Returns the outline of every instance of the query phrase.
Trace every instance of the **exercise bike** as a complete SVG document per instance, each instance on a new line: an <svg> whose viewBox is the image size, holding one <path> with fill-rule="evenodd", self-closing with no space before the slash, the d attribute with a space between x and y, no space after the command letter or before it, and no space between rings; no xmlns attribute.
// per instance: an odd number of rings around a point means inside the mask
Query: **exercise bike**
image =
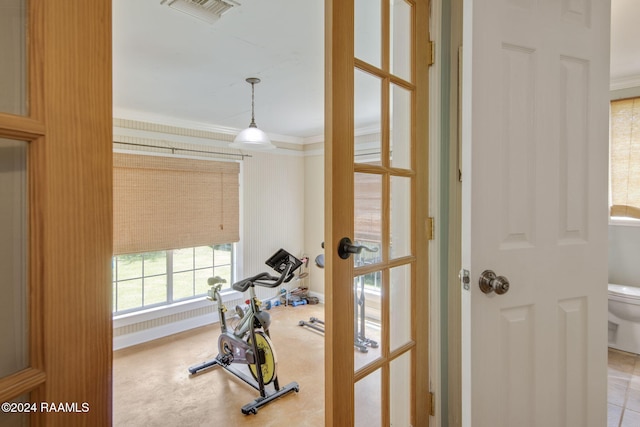
<svg viewBox="0 0 640 427"><path fill-rule="evenodd" d="M260 392L260 397L240 408L243 414L256 414L259 408L293 391L299 392L298 382L292 382L283 387L279 386L277 374L277 357L270 338L269 328L271 321L270 314L261 310L261 303L255 294L255 286L274 288L291 280L294 276L294 272L302 265L301 261L281 248L265 262L280 275L274 276L266 272L261 273L233 284L231 288L242 293L249 290L250 298L248 306L244 309L235 308L241 319L232 331L228 326L226 316L227 308L222 302L220 291L226 281L218 277L208 278L210 300L218 303L218 311L221 328L221 333L218 340L218 355L213 359L189 368L189 373L193 375L214 366L220 366ZM253 378L233 368L232 364L246 364ZM273 383L273 391L267 391L266 386Z"/></svg>

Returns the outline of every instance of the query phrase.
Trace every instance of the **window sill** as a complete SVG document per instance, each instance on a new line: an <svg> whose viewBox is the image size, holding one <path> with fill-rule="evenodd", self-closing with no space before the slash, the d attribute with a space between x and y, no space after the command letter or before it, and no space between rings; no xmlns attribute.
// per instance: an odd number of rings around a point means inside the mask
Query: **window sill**
<svg viewBox="0 0 640 427"><path fill-rule="evenodd" d="M203 296L199 298L175 303L169 305L161 306L125 314L113 316L113 329L118 328L171 315L189 311L203 307L213 303ZM240 299L243 299L243 294L239 292L229 289L227 289L221 292L223 302Z"/></svg>
<svg viewBox="0 0 640 427"><path fill-rule="evenodd" d="M611 218L610 216L609 221L609 225L617 226L621 226L640 227L640 220L636 219L628 218L615 217Z"/></svg>

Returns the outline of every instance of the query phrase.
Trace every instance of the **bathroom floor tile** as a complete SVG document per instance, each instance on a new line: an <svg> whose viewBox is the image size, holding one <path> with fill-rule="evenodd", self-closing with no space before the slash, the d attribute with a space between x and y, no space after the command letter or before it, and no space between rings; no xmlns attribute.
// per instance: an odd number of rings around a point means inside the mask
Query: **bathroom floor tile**
<svg viewBox="0 0 640 427"><path fill-rule="evenodd" d="M623 415L622 422L620 427L636 427L640 426L640 412L636 412L625 408Z"/></svg>
<svg viewBox="0 0 640 427"><path fill-rule="evenodd" d="M616 372L610 370L607 379L607 384L611 385L614 384L619 385L624 387L628 387L633 377L631 374L619 374Z"/></svg>
<svg viewBox="0 0 640 427"><path fill-rule="evenodd" d="M627 397L626 401L625 408L636 412L640 412L640 390L633 389L629 388L627 392ZM640 426L640 422L638 425Z"/></svg>
<svg viewBox="0 0 640 427"><path fill-rule="evenodd" d="M613 349L608 349L608 419L607 423L608 427L636 427L640 426L640 355L625 352Z"/></svg>
<svg viewBox="0 0 640 427"><path fill-rule="evenodd" d="M636 390L640 390L640 375L634 375L630 378L629 383L629 387L632 389Z"/></svg>
<svg viewBox="0 0 640 427"><path fill-rule="evenodd" d="M607 427L619 427L620 422L622 415L623 408L620 406L609 404L608 408Z"/></svg>
<svg viewBox="0 0 640 427"><path fill-rule="evenodd" d="M608 403L619 406L624 407L625 405L626 395L628 387L627 385L620 384L613 382L612 384L611 381L608 385Z"/></svg>

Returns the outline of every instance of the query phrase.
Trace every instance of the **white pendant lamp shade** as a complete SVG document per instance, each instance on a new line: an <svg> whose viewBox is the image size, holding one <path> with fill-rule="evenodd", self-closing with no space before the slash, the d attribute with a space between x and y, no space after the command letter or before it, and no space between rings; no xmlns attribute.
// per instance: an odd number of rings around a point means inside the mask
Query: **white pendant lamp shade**
<svg viewBox="0 0 640 427"><path fill-rule="evenodd" d="M230 144L230 147L242 149L272 149L276 148L271 142L266 133L256 127L250 126L239 133L234 140L234 142Z"/></svg>
<svg viewBox="0 0 640 427"><path fill-rule="evenodd" d="M233 148L256 150L267 150L277 148L271 142L267 134L258 128L255 122L254 113L254 84L259 83L261 79L255 78L247 78L246 81L252 85L252 115L249 127L240 132L229 146Z"/></svg>

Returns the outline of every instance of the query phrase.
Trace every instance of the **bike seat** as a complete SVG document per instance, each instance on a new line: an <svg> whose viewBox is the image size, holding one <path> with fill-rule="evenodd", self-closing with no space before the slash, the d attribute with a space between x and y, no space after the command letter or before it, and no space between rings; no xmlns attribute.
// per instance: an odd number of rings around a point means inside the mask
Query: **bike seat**
<svg viewBox="0 0 640 427"><path fill-rule="evenodd" d="M226 280L218 276L214 276L216 277L212 277L208 278L207 282L209 286L214 286L221 283L226 283Z"/></svg>

